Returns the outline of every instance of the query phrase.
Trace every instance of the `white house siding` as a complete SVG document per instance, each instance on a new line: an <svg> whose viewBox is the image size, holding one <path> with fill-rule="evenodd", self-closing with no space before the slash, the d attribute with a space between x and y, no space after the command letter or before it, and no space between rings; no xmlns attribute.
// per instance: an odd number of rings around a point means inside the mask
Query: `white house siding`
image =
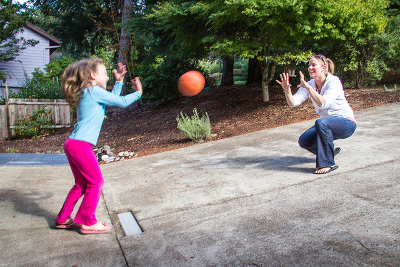
<svg viewBox="0 0 400 267"><path fill-rule="evenodd" d="M20 52L18 56L15 61L4 62L0 62L0 69L7 74L7 83L8 87L13 88L17 88L23 86L25 78L25 72L28 77L32 77L32 73L36 67L40 69L40 70L44 71L45 65L50 62L50 52L49 48L50 44L50 40L25 27L24 28L24 32L18 34L18 38L22 36L27 40L32 39L39 41L34 47L29 47ZM5 91L3 82L0 86L0 96L4 97Z"/></svg>

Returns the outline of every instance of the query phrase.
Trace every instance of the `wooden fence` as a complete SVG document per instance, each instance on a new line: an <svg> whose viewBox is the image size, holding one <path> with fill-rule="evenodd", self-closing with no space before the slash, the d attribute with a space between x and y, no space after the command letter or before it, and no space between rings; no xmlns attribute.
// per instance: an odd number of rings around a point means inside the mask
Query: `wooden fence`
<svg viewBox="0 0 400 267"><path fill-rule="evenodd" d="M8 105L4 105L0 106L0 140L8 139L16 135L15 134L12 129L15 124L19 118L23 118L34 111L44 107L48 110L51 109L51 115L50 119L54 122L57 128L70 127L72 123L72 118L71 109L66 100L62 99L24 99L8 98Z"/></svg>

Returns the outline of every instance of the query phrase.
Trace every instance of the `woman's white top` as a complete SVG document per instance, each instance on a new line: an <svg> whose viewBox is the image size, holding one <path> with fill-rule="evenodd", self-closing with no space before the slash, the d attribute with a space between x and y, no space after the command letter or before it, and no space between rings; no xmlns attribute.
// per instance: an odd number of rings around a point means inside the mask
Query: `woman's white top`
<svg viewBox="0 0 400 267"><path fill-rule="evenodd" d="M321 107L316 104L311 97L307 89L301 87L293 96L295 100L293 107L299 106L302 103L309 98L312 102L315 108L316 113L321 117L335 117L354 118L354 114L352 109L346 99L341 81L337 76L332 75L328 73L326 80L323 86L322 86L320 94L324 97L325 100ZM307 82L316 92L317 90L314 79Z"/></svg>

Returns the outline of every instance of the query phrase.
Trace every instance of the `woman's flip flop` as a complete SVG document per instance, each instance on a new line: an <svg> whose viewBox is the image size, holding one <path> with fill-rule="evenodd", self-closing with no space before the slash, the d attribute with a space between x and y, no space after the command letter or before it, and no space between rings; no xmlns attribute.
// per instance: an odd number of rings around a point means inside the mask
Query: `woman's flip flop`
<svg viewBox="0 0 400 267"><path fill-rule="evenodd" d="M335 165L330 167L324 167L327 168L331 168L325 172L317 172L320 170L325 168L320 168L315 171L314 173L317 174L326 174L333 171L337 169L338 167L339 166Z"/></svg>

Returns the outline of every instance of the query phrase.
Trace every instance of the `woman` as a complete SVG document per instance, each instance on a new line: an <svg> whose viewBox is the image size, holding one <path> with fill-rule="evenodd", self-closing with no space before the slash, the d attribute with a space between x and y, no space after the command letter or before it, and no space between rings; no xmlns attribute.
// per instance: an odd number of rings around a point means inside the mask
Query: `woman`
<svg viewBox="0 0 400 267"><path fill-rule="evenodd" d="M340 152L340 148L334 148L333 140L349 138L354 132L356 128L356 122L353 111L347 101L344 94L343 87L338 77L333 75L334 71L334 65L331 60L322 55L315 55L310 58L308 70L311 78L307 83L304 78L304 74L300 71L300 85L298 85L299 90L293 95L291 91L291 85L289 82L289 75L284 73L280 75L281 81L277 80L284 90L286 99L289 106L294 107L298 106L307 99L311 99L317 114L321 116L315 123L315 125L302 134L299 139L299 145L316 155L316 174L323 174L328 173L338 168L335 164L334 156Z"/></svg>

